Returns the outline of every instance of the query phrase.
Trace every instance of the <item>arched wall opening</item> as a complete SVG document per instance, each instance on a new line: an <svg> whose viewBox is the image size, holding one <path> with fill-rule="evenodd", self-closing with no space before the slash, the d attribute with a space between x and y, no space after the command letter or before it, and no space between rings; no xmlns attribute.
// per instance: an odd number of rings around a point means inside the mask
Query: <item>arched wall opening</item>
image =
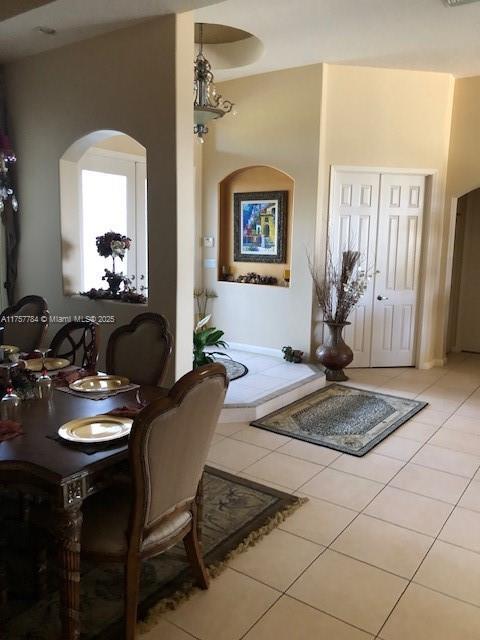
<svg viewBox="0 0 480 640"><path fill-rule="evenodd" d="M113 130L98 130L90 133L75 141L65 152L59 162L60 184L63 293L68 296L93 289L107 289L107 284L101 279L106 269L112 269L111 259L101 258L96 249L96 238L110 231L126 236L131 239L130 248L121 261L117 259L117 269L132 281L131 287L144 295L148 293L148 243L146 165L146 148L128 134Z"/></svg>
<svg viewBox="0 0 480 640"><path fill-rule="evenodd" d="M478 274L480 270L480 254L478 250L480 243L480 186L453 200L452 208L455 215L454 220L452 260L449 303L448 312L448 325L446 335L446 352L469 352L480 353L480 290L478 286Z"/></svg>
<svg viewBox="0 0 480 640"><path fill-rule="evenodd" d="M260 165L241 168L227 175L219 184L219 216L218 279L234 282L237 278L253 272L261 276L269 276L276 279L277 285L289 286L291 278L292 247L294 212L294 180L282 170L269 166ZM254 224L247 220L251 205L243 203L252 202L259 210L262 202L266 206L271 202L274 214L271 220L259 220ZM254 251L246 249L247 234L251 234L250 241ZM285 200L278 204L278 198L280 193L286 193ZM241 201L235 206L236 194L241 196ZM283 243L285 252L279 251ZM279 224L281 215L284 220ZM249 260L249 254L255 258Z"/></svg>

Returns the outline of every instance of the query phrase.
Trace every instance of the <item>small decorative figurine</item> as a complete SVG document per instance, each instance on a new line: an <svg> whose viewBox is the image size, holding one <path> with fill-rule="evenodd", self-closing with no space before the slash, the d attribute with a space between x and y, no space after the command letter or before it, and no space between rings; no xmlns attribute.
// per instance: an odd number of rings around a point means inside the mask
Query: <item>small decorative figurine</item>
<svg viewBox="0 0 480 640"><path fill-rule="evenodd" d="M304 352L299 350L295 350L290 346L284 346L282 349L284 359L289 362L297 363L301 363L303 358Z"/></svg>

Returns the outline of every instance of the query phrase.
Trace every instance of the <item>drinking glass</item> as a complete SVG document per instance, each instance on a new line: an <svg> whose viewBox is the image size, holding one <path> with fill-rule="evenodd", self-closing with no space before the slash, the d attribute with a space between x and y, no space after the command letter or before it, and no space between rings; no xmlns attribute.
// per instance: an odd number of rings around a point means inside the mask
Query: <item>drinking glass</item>
<svg viewBox="0 0 480 640"><path fill-rule="evenodd" d="M18 365L15 363L5 363L0 365L0 366L7 371L7 382L6 391L0 401L0 416L2 420L11 420L18 421L20 409L21 400L14 390L11 377L11 369Z"/></svg>
<svg viewBox="0 0 480 640"><path fill-rule="evenodd" d="M50 350L49 348L39 349L35 350L41 354L42 362L41 375L37 378L35 387L38 399L45 400L51 400L53 393L53 383L51 378L48 374L45 364L45 359L46 355Z"/></svg>

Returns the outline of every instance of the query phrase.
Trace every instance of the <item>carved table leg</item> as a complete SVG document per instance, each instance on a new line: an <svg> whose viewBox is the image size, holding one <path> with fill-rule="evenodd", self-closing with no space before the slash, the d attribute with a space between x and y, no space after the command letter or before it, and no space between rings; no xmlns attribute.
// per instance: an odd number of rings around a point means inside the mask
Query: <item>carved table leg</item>
<svg viewBox="0 0 480 640"><path fill-rule="evenodd" d="M60 583L60 612L62 627L62 640L79 640L80 636L80 541L82 521L81 501L64 508L57 508L55 514L55 524L58 546L59 575Z"/></svg>

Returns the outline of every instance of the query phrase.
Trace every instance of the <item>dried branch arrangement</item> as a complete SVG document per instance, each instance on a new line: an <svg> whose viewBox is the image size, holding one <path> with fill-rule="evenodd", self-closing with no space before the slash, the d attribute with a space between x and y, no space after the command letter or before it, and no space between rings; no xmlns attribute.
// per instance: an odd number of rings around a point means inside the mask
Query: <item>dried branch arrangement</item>
<svg viewBox="0 0 480 640"><path fill-rule="evenodd" d="M330 251L328 251L325 271L321 272L314 264L311 257L307 256L309 268L312 278L318 303L323 313L325 322L346 323L351 312L365 292L371 277L366 271L360 268L361 253L357 251L347 250L342 253L342 259L340 269L336 265Z"/></svg>

